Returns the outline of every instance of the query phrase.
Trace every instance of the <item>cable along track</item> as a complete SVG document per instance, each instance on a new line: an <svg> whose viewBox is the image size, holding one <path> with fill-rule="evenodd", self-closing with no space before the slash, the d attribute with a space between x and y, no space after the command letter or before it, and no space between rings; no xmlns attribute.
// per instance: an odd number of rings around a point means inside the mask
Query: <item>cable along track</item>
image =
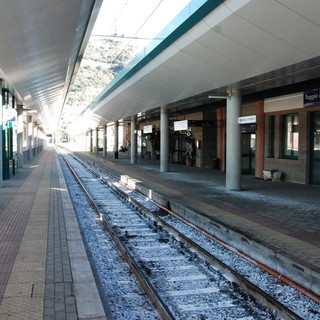
<svg viewBox="0 0 320 320"><path fill-rule="evenodd" d="M231 270L177 231L171 228L170 234L165 228L170 226L156 216L159 208L143 197L136 194L129 198L133 192L115 181L107 180L87 164L70 154L66 153L62 156L85 191L105 227L111 236L117 247L135 275L142 288L162 319L235 319L244 320L267 319L302 319L254 286ZM251 293L269 305L273 305L274 309L266 307L252 298ZM240 289L239 284L243 286L250 291L250 296Z"/></svg>

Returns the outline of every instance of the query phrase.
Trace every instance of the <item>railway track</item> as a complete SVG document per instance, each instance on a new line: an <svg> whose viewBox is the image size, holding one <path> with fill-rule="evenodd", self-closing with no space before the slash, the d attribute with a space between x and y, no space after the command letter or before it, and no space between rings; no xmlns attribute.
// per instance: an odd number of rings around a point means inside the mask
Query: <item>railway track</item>
<svg viewBox="0 0 320 320"><path fill-rule="evenodd" d="M103 174L96 169L70 154L62 150L61 154L81 186L99 217L100 221L108 232L108 239L94 239L95 245L99 242L108 250L108 256L105 260L106 267L95 267L98 274L100 268L104 273L107 269L113 276L117 275L118 279L112 282L114 286L119 285L122 299L119 307L123 312L114 311L114 318L135 319L233 319L245 320L266 319L305 319L246 279L188 237L169 221L172 217L161 217L161 210L154 203L120 184L114 177ZM92 230L87 230L89 237L104 234L98 226L94 226ZM122 267L107 266L111 260L118 260ZM119 270L125 270L130 279L122 279ZM106 299L110 304L118 298L110 297L106 294ZM131 272L136 276L132 282ZM120 261L126 260L125 267ZM94 253L89 253L95 261ZM111 305L111 309L116 310L115 306ZM127 306L125 312L122 306ZM129 303L126 299L133 299Z"/></svg>

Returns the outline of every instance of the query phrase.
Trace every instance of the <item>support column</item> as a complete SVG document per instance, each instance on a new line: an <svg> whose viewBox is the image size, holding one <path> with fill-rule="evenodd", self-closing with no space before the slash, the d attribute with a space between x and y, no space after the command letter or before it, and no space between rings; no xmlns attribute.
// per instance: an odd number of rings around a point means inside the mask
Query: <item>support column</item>
<svg viewBox="0 0 320 320"><path fill-rule="evenodd" d="M2 81L0 78L0 187L3 187L3 151L2 134L3 128L2 124L3 118L3 113L2 108L3 110L2 92Z"/></svg>
<svg viewBox="0 0 320 320"><path fill-rule="evenodd" d="M21 104L17 105L17 152L18 168L23 168L23 105L19 105Z"/></svg>
<svg viewBox="0 0 320 320"><path fill-rule="evenodd" d="M131 121L131 147L130 152L131 150L131 164L136 164L137 162L137 124L137 120L136 116L132 116Z"/></svg>
<svg viewBox="0 0 320 320"><path fill-rule="evenodd" d="M263 100L258 102L257 113L257 121L256 142L256 151L255 176L261 178L263 177L264 161L264 133L265 129L264 108L264 102Z"/></svg>
<svg viewBox="0 0 320 320"><path fill-rule="evenodd" d="M169 170L169 119L167 107L161 107L160 114L160 172L168 172Z"/></svg>
<svg viewBox="0 0 320 320"><path fill-rule="evenodd" d="M89 135L90 152L94 151L93 150L93 130L90 130Z"/></svg>
<svg viewBox="0 0 320 320"><path fill-rule="evenodd" d="M114 159L118 159L118 148L119 134L118 130L119 126L119 122L117 121L115 121L114 124L114 145L113 154L114 152L113 157Z"/></svg>
<svg viewBox="0 0 320 320"><path fill-rule="evenodd" d="M230 190L241 190L241 131L240 126L238 123L238 119L241 113L241 94L239 90L232 90L231 97L227 99L227 120L226 141L226 188Z"/></svg>
<svg viewBox="0 0 320 320"><path fill-rule="evenodd" d="M33 134L33 121L32 116L27 116L27 146L28 158L27 156L28 161L31 161L33 158L32 146Z"/></svg>
<svg viewBox="0 0 320 320"><path fill-rule="evenodd" d="M103 136L103 156L106 156L107 154L107 124L104 125Z"/></svg>
<svg viewBox="0 0 320 320"><path fill-rule="evenodd" d="M96 142L95 140L96 152L98 155L99 151L99 129L97 126L96 131Z"/></svg>
<svg viewBox="0 0 320 320"><path fill-rule="evenodd" d="M35 157L38 153L38 127L36 122L33 122L33 154Z"/></svg>
<svg viewBox="0 0 320 320"><path fill-rule="evenodd" d="M220 169L221 171L225 171L225 158L226 138L226 108L221 108L217 110L217 156L220 160Z"/></svg>

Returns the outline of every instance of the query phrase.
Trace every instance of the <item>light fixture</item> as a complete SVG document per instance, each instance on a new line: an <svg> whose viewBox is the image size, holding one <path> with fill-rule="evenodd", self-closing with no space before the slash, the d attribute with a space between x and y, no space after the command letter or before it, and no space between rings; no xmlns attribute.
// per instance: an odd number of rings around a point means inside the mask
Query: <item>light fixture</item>
<svg viewBox="0 0 320 320"><path fill-rule="evenodd" d="M208 97L210 99L230 99L232 95L232 91L231 89L227 89L225 94L209 94Z"/></svg>

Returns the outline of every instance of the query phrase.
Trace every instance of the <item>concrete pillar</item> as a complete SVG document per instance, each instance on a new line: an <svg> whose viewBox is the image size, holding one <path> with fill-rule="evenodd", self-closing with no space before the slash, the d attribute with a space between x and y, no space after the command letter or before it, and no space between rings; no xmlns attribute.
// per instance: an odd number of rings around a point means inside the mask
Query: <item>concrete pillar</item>
<svg viewBox="0 0 320 320"><path fill-rule="evenodd" d="M217 156L220 160L220 169L221 171L225 171L225 157L226 137L226 125L225 127L226 119L226 108L221 108L217 110Z"/></svg>
<svg viewBox="0 0 320 320"><path fill-rule="evenodd" d="M264 108L264 102L263 100L258 102L257 115L257 120L256 141L256 157L255 162L256 160L255 169L255 176L261 178L263 177L264 161L264 133L265 129Z"/></svg>
<svg viewBox="0 0 320 320"><path fill-rule="evenodd" d="M137 162L137 128L137 120L136 116L132 116L131 121L131 159L131 164L136 164Z"/></svg>
<svg viewBox="0 0 320 320"><path fill-rule="evenodd" d="M241 129L238 123L238 119L241 113L241 94L239 90L232 90L231 95L227 100L227 120L226 133L226 188L230 190L241 190Z"/></svg>
<svg viewBox="0 0 320 320"><path fill-rule="evenodd" d="M18 168L23 168L23 105L19 104L17 106L17 152Z"/></svg>
<svg viewBox="0 0 320 320"><path fill-rule="evenodd" d="M35 157L38 153L38 127L36 122L33 122L33 150L33 154Z"/></svg>
<svg viewBox="0 0 320 320"><path fill-rule="evenodd" d="M94 151L93 150L93 130L90 130L89 135L89 140L90 148L90 152Z"/></svg>
<svg viewBox="0 0 320 320"><path fill-rule="evenodd" d="M106 156L107 154L107 124L104 125L103 136L103 156Z"/></svg>
<svg viewBox="0 0 320 320"><path fill-rule="evenodd" d="M118 149L119 133L118 131L119 127L119 123L120 122L116 121L114 123L114 147L113 154L114 152L113 157L114 159L118 159Z"/></svg>
<svg viewBox="0 0 320 320"><path fill-rule="evenodd" d="M27 116L27 153L28 151L27 157L28 161L31 161L33 158L32 146L33 134L33 121L32 116Z"/></svg>
<svg viewBox="0 0 320 320"><path fill-rule="evenodd" d="M96 139L95 143L96 151L97 155L99 152L99 129L97 126L96 131Z"/></svg>
<svg viewBox="0 0 320 320"><path fill-rule="evenodd" d="M160 114L160 172L168 172L169 170L169 120L168 111L166 107L161 107Z"/></svg>
<svg viewBox="0 0 320 320"><path fill-rule="evenodd" d="M0 78L0 187L3 187L3 152L2 135L2 131L3 129L2 124L3 118L3 114L2 107L3 109L2 102L2 81Z"/></svg>

